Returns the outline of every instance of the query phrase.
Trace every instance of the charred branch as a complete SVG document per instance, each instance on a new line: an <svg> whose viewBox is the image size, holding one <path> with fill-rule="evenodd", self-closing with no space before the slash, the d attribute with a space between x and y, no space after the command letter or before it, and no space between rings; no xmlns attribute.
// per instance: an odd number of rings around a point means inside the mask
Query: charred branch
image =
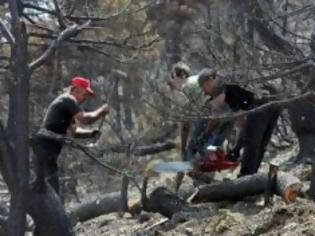
<svg viewBox="0 0 315 236"><path fill-rule="evenodd" d="M60 46L62 42L63 41L77 34L89 24L89 22L86 22L85 24L78 26L80 25L76 25L76 24L69 27L62 31L59 36L55 39L43 54L37 59L35 61L31 62L29 66L31 71L33 71L46 62L55 52Z"/></svg>
<svg viewBox="0 0 315 236"><path fill-rule="evenodd" d="M260 37L268 47L274 50L276 50L287 55L294 55L298 54L303 55L303 54L299 49L295 47L289 42L279 35L275 33L269 23L264 17L264 13L260 6L259 2L257 1L247 1L247 10L251 20Z"/></svg>
<svg viewBox="0 0 315 236"><path fill-rule="evenodd" d="M123 40L120 42L112 40L104 40L100 41L88 39L70 39L70 37L64 40L72 43L85 44L104 45L113 46L115 47L128 49L133 50L138 50L150 48L151 46L160 41L160 37L157 37L149 42L141 45L133 45L129 44ZM35 32L28 34L32 37L42 38L51 39L57 39L58 37L54 35L45 34L41 33L36 33Z"/></svg>
<svg viewBox="0 0 315 236"><path fill-rule="evenodd" d="M160 152L167 151L174 149L176 146L174 141L169 140L161 143L158 143L146 146L137 146L132 150L132 154L136 156L141 156L155 154ZM112 149L110 150L117 153L127 153L130 148L130 146L118 146L110 148Z"/></svg>
<svg viewBox="0 0 315 236"><path fill-rule="evenodd" d="M75 22L79 22L90 21L94 22L107 21L119 16L120 16L126 12L127 12L130 7L131 3L131 1L129 1L123 8L116 13L108 15L108 16L104 17L100 17L80 16L76 16L66 15L62 17ZM31 9L36 10L42 13L46 13L51 15L56 16L59 18L61 17L60 10L59 6L58 8L57 6L56 10L52 10L42 7L29 3L23 3L23 7L27 9ZM60 20L62 19L57 19Z"/></svg>
<svg viewBox="0 0 315 236"><path fill-rule="evenodd" d="M6 39L9 43L11 45L13 45L15 42L14 36L12 34L5 24L3 20L0 19L0 30L3 34Z"/></svg>
<svg viewBox="0 0 315 236"><path fill-rule="evenodd" d="M66 23L65 23L63 14L60 8L57 0L53 0L53 2L55 7L56 15L58 20L59 26L60 24L61 29L66 29L67 27Z"/></svg>

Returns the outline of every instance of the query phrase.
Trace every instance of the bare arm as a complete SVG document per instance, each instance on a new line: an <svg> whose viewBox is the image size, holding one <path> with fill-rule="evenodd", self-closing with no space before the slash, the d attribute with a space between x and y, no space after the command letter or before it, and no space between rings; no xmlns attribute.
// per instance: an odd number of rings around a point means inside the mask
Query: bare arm
<svg viewBox="0 0 315 236"><path fill-rule="evenodd" d="M94 138L96 136L97 130L85 129L80 128L76 128L75 132L73 132L73 137L75 138L79 138L83 139L88 138Z"/></svg>
<svg viewBox="0 0 315 236"><path fill-rule="evenodd" d="M224 92L220 94L211 101L211 112L214 117L222 115L222 113L224 113L225 99L225 94ZM202 137L209 137L211 133L217 129L220 125L221 124L220 120L216 119L212 119L207 122L207 126L204 132L203 133Z"/></svg>
<svg viewBox="0 0 315 236"><path fill-rule="evenodd" d="M75 138L83 139L87 139L94 138L98 139L101 133L100 131L93 129L84 129L76 125L75 121L74 121L69 130L71 132L71 136Z"/></svg>
<svg viewBox="0 0 315 236"><path fill-rule="evenodd" d="M236 143L234 147L233 146L233 150L237 151L238 152L239 152L243 145L243 140L244 142L243 138L245 130L246 121L246 117L241 117L237 119L235 123L236 123L236 125L240 130L239 134L238 132Z"/></svg>
<svg viewBox="0 0 315 236"><path fill-rule="evenodd" d="M89 112L79 112L79 113L75 115L74 119L80 123L85 124L91 124L98 120L100 117L105 115L109 113L109 109L107 105L108 104L105 104L103 105L97 109L93 111Z"/></svg>

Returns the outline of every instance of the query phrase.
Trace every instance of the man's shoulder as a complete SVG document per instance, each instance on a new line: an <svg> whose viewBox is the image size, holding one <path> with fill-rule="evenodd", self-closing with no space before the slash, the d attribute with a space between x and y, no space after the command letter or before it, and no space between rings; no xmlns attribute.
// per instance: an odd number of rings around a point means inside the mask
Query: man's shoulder
<svg viewBox="0 0 315 236"><path fill-rule="evenodd" d="M255 94L251 91L237 84L225 84L226 92L237 93L243 93L250 94L254 95Z"/></svg>
<svg viewBox="0 0 315 236"><path fill-rule="evenodd" d="M184 85L183 90L183 92L187 98L188 101L185 103L192 106L192 109L196 109L199 110L201 106L203 107L207 99L207 97L204 93L199 85L198 80L198 75L195 75L188 77L187 81Z"/></svg>
<svg viewBox="0 0 315 236"><path fill-rule="evenodd" d="M188 76L186 83L185 82L184 87L193 87L198 86L199 88L198 79L198 75L193 75L189 77Z"/></svg>
<svg viewBox="0 0 315 236"><path fill-rule="evenodd" d="M57 106L74 105L78 105L78 104L75 98L69 94L67 93L63 93L56 97L52 103L53 105Z"/></svg>
<svg viewBox="0 0 315 236"><path fill-rule="evenodd" d="M226 91L225 89L226 97L226 101L233 110L240 110L238 109L246 110L250 109L251 106L254 100L255 94L251 91L244 88L236 84L228 84L230 85L226 85Z"/></svg>
<svg viewBox="0 0 315 236"><path fill-rule="evenodd" d="M54 102L55 101L69 101L74 102L72 101L76 102L75 98L71 95L68 93L63 93L59 95L55 98Z"/></svg>
<svg viewBox="0 0 315 236"><path fill-rule="evenodd" d="M183 86L183 90L184 92L193 93L201 93L202 91L199 85L198 81L198 77L197 75L193 75L193 76L188 77L186 82Z"/></svg>

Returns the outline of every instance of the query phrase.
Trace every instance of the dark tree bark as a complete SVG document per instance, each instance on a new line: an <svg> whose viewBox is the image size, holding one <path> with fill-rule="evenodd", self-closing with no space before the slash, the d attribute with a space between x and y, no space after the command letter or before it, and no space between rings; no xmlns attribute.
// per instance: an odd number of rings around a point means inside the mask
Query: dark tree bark
<svg viewBox="0 0 315 236"><path fill-rule="evenodd" d="M299 143L299 152L296 158L296 162L304 162L308 159L315 160L315 151L314 147L315 133L315 122L313 117L315 116L314 99L311 98L306 100L294 103L288 109L293 130L297 136ZM315 87L315 68L313 64L309 70L310 75L308 81L304 86L302 83L302 91L310 90L314 91ZM312 55L315 55L315 36L313 32L312 39L310 45Z"/></svg>
<svg viewBox="0 0 315 236"><path fill-rule="evenodd" d="M114 212L118 212L120 208L121 204L121 192L114 192L112 193L106 194L101 198L103 199L97 199L83 204L71 210L70 216L73 223L77 222L81 222L94 218L103 214L108 214ZM133 198L133 195L129 196Z"/></svg>
<svg viewBox="0 0 315 236"><path fill-rule="evenodd" d="M186 200L189 196L192 203L209 202L215 202L229 200L239 200L247 196L255 195L264 193L268 182L268 173L260 173L240 178L233 180L225 181L214 184L204 185L199 188L196 193L193 186L182 186L177 195L170 191L164 187L159 187L154 190L146 200L144 206L144 210L148 211L157 212L169 218L178 212L189 212L194 211L194 207L187 204ZM282 197L283 200L287 203L295 202L297 196L302 185L298 178L283 172L279 172L276 179L274 193Z"/></svg>
<svg viewBox="0 0 315 236"><path fill-rule="evenodd" d="M159 187L154 190L150 195L150 196L147 200L145 205L145 209L146 211L157 212L169 218L174 214L185 209L185 208L189 209L188 205L185 200L179 197L164 187Z"/></svg>
<svg viewBox="0 0 315 236"><path fill-rule="evenodd" d="M112 98L110 98L113 106L116 112L116 115L115 120L116 120L115 125L115 129L120 135L122 127L121 126L122 119L121 108L121 99L120 92L119 92L121 84L126 78L126 74L121 71L117 70L114 70L112 73L111 79L112 79L113 88Z"/></svg>
<svg viewBox="0 0 315 236"><path fill-rule="evenodd" d="M144 210L158 212L166 216L170 216L174 213L182 209L186 204L182 201L189 197L194 191L194 187L184 185L179 191L177 196L173 194L164 188L158 188L151 193L149 199L144 196L139 196L134 193L130 193L129 199L134 199L139 197L142 199L137 202L131 206L129 206L128 211L133 214L140 212L143 206ZM71 210L70 215L73 223L79 222L83 222L102 215L107 214L114 212L119 212L121 205L121 192L112 192L114 193L105 194L101 199L97 199L89 202L84 203ZM176 205L178 203L181 205Z"/></svg>
<svg viewBox="0 0 315 236"><path fill-rule="evenodd" d="M27 211L34 220L36 225L35 234L37 236L70 236L74 235L69 217L65 213L63 205L59 197L51 187L47 184L47 189L45 192L41 193L36 192L29 188L26 195L28 196Z"/></svg>
<svg viewBox="0 0 315 236"><path fill-rule="evenodd" d="M311 180L310 188L309 190L309 194L312 200L315 201L315 162L313 159L312 165Z"/></svg>
<svg viewBox="0 0 315 236"><path fill-rule="evenodd" d="M126 77L122 83L123 89L123 99L124 115L124 124L128 129L132 129L134 126L133 120L132 117L132 111L131 100L132 92L130 88L131 88L131 80L126 75Z"/></svg>
<svg viewBox="0 0 315 236"><path fill-rule="evenodd" d="M268 174L264 173L258 173L256 174L242 177L235 180L224 181L216 184L210 185L206 185L201 187L196 195L192 198L192 202L213 202L227 200L239 200L246 196L256 195L264 193L268 180ZM277 177L276 184L275 193L283 198L285 202L290 203L294 202L298 194L299 189L302 187L299 179L291 175L281 172L280 171Z"/></svg>
<svg viewBox="0 0 315 236"><path fill-rule="evenodd" d="M32 190L30 185L27 183L24 192L20 193L24 195L23 209L25 211L17 213L26 213L30 214L34 221L37 229L36 231L38 236L57 236L61 235L68 236L72 235L71 226L70 222L64 210L59 198L51 187L47 186L47 190L42 193L38 193ZM16 178L14 168L7 164L11 162L13 157L15 157L13 148L5 134L2 124L0 122L0 170L9 188L11 195L16 194L15 192L18 186L15 182ZM18 228L14 233L10 228L12 224L9 218L7 235L24 235L24 230L25 224L21 225L14 225ZM15 218L12 218L13 222L16 224ZM10 211L12 211L12 207L11 205ZM17 200L15 197L13 200Z"/></svg>
<svg viewBox="0 0 315 236"><path fill-rule="evenodd" d="M315 111L314 106L312 101L308 99L308 100L294 104L289 108L289 112L290 118L292 125L292 129L297 136L299 144L299 151L297 156L295 160L297 162L304 162L311 159L315 158L314 142L315 138L315 122L313 118L315 115Z"/></svg>
<svg viewBox="0 0 315 236"><path fill-rule="evenodd" d="M303 162L308 158L315 158L314 152L313 141L315 138L315 123L313 118L315 114L315 110L311 99L297 102L289 106L288 110L290 117L292 128L296 135L299 141L299 152L295 161ZM287 55L294 55L298 57L304 57L303 53L296 47L291 44L282 36L278 35L264 18L264 14L260 6L258 1L247 1L247 11L250 17L250 19L255 29L265 44L271 49ZM310 90L314 90L315 77L314 76L314 69L313 66L309 70L305 70L298 75L297 81L299 81L297 85L303 91ZM314 36L309 44L313 55L315 50L314 43ZM306 82L308 78L309 82L307 84Z"/></svg>
<svg viewBox="0 0 315 236"><path fill-rule="evenodd" d="M170 140L166 140L166 141L160 143L156 143L151 145L143 146L138 146L131 150L133 155L137 156L141 156L153 154L174 149L176 147L175 142ZM112 149L110 150L117 153L128 153L129 151L129 146L118 146L110 148Z"/></svg>
<svg viewBox="0 0 315 236"><path fill-rule="evenodd" d="M58 92L62 86L61 84L62 80L62 67L61 60L62 62L62 57L61 53L57 52L56 53L53 63L53 68L52 70L54 79L50 87L49 91L49 95L52 99L53 98L58 94Z"/></svg>
<svg viewBox="0 0 315 236"><path fill-rule="evenodd" d="M15 161L13 168L15 172L15 176L11 190L10 210L8 226L8 235L24 235L26 217L26 210L25 203L27 200L25 193L28 186L29 174L29 145L28 141L29 127L29 85L30 73L27 62L28 58L26 25L20 21L20 1L13 1L15 0L9 2L9 7L11 14L11 18L12 34L14 38L14 42L11 46L11 70L13 73L13 78L10 84L10 104L9 125L8 130L10 134L10 139L14 148L11 153Z"/></svg>
<svg viewBox="0 0 315 236"><path fill-rule="evenodd" d="M274 32L268 21L264 18L264 13L260 6L259 2L257 0L253 1L247 1L247 11L249 14L251 22L252 22L255 29L259 35L266 45L268 47L274 50L290 55L295 55L299 52L302 56L303 55L301 51L297 48L295 47L289 42L286 39Z"/></svg>
<svg viewBox="0 0 315 236"><path fill-rule="evenodd" d="M18 0L11 0L8 5L11 16L11 31L0 21L1 30L9 43L11 47L10 69L12 73L12 77L9 84L9 114L6 130L0 123L0 161L1 165L0 169L11 193L9 217L7 227L7 235L12 236L20 236L24 235L26 222L26 213L29 213L33 218L38 230L36 235L71 235L70 224L67 224L67 218L62 205L59 201L58 197L54 196L54 192L49 188L42 194L37 194L30 189L29 181L29 94L31 74L51 57L60 45L63 40L76 34L85 26L72 25L61 32L57 39L53 41L43 54L33 62L28 65L28 43L26 27L20 15L22 12L22 3Z"/></svg>

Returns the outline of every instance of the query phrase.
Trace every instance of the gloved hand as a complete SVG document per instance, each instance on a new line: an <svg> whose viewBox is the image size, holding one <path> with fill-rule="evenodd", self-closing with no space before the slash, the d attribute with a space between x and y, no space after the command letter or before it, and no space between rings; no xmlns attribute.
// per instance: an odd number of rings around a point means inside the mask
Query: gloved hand
<svg viewBox="0 0 315 236"><path fill-rule="evenodd" d="M240 149L233 149L229 151L227 155L227 160L234 162L238 161L238 160L240 156Z"/></svg>
<svg viewBox="0 0 315 236"><path fill-rule="evenodd" d="M101 134L102 134L100 130L93 130L92 133L92 138L96 140L98 140L100 138Z"/></svg>

